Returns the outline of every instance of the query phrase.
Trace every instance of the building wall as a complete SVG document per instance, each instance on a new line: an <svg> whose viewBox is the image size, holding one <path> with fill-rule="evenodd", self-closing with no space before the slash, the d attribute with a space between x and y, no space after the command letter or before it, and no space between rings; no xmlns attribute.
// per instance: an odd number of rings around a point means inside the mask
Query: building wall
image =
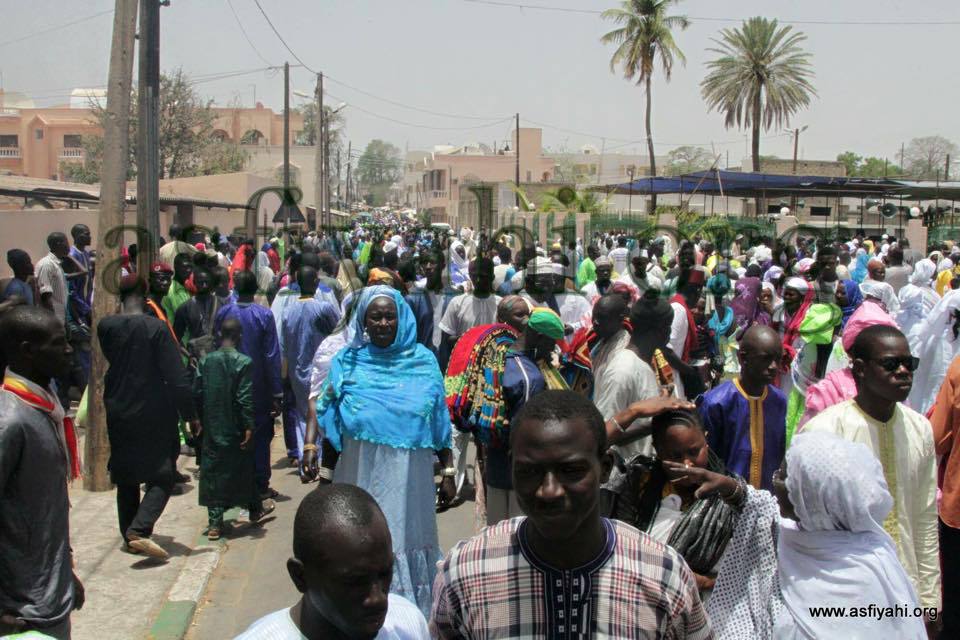
<svg viewBox="0 0 960 640"><path fill-rule="evenodd" d="M842 162L823 160L798 160L796 172L793 171L793 159L761 159L760 172L781 175L821 176L828 177L846 177L846 166ZM742 171L749 171L752 166L752 161L746 159L742 165Z"/></svg>
<svg viewBox="0 0 960 640"><path fill-rule="evenodd" d="M59 167L61 161L81 162L84 156L81 149L64 151L64 135L103 135L91 109L83 108L52 107L11 110L0 114L0 135L17 135L17 147L0 148L0 172L46 179L63 179ZM239 142L245 132L254 128L264 134L261 145L277 145L282 148L282 113L278 114L258 103L257 107L240 109L215 107L216 117L213 127L229 140ZM303 128L303 116L291 111L290 124L290 139L292 143ZM39 130L43 138L36 138Z"/></svg>

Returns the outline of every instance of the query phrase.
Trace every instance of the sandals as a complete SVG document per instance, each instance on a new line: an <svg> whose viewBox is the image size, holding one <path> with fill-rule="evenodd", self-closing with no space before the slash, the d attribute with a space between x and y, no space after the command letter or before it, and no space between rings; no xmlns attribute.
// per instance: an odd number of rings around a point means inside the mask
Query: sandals
<svg viewBox="0 0 960 640"><path fill-rule="evenodd" d="M271 499L267 499L262 502L261 510L257 511L251 511L249 514L249 521L252 523L257 523L275 510L276 504L274 500Z"/></svg>

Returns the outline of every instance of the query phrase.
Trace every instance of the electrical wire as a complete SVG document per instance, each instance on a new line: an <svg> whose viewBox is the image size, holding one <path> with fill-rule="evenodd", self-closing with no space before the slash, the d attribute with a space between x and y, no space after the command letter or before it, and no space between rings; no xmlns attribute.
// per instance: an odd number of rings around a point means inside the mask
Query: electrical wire
<svg viewBox="0 0 960 640"><path fill-rule="evenodd" d="M231 0L226 0L226 2L231 11L240 30L250 47L259 58L268 65L274 66L273 63L265 58L258 49L253 42L246 31L233 5Z"/></svg>
<svg viewBox="0 0 960 640"><path fill-rule="evenodd" d="M861 26L943 26L960 25L960 20L927 20L913 21L895 20L883 21L809 20L777 19L778 23L800 25ZM468 3L503 8L527 9L531 10L553 12L598 15L602 14L603 10L583 9L544 5L531 4L501 0L462 0ZM685 16L692 21L740 23L745 19L737 18L694 16Z"/></svg>
<svg viewBox="0 0 960 640"><path fill-rule="evenodd" d="M253 0L271 29L292 57L298 61L302 67L315 74L319 73L306 64L292 49L287 43L272 22L258 0Z"/></svg>
<svg viewBox="0 0 960 640"><path fill-rule="evenodd" d="M478 125L462 127L440 126L435 126L419 124L397 119L374 112L347 101L342 98L328 92L327 95L335 100L341 101L352 108L368 115L398 124L417 128L434 130L463 131L487 128L493 126L498 125L512 118L514 116L509 116L487 123Z"/></svg>
<svg viewBox="0 0 960 640"><path fill-rule="evenodd" d="M36 36L48 33L78 24L109 14L113 14L114 10L110 9L65 23L44 29L6 41L0 42L0 47L24 41L32 38Z"/></svg>
<svg viewBox="0 0 960 640"><path fill-rule="evenodd" d="M461 119L484 120L491 120L492 117L457 114L455 114L435 111L420 107L405 104L394 100L388 99L338 80L324 73L324 78L344 87L364 95L399 107L437 116Z"/></svg>

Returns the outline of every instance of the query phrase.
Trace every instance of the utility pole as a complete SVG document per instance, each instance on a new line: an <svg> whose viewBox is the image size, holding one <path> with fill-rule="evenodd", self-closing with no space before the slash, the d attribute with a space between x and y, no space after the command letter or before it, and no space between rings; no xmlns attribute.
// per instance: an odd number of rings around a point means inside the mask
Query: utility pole
<svg viewBox="0 0 960 640"><path fill-rule="evenodd" d="M347 212L350 213L350 206L352 202L351 197L351 178L352 156L352 141L348 141L347 165L346 180L346 196Z"/></svg>
<svg viewBox="0 0 960 640"><path fill-rule="evenodd" d="M316 90L316 115L314 124L315 146L315 169L314 194L316 216L315 221L315 228L318 232L322 226L322 208L324 183L323 178L323 122L324 118L323 109L323 74L318 72Z"/></svg>
<svg viewBox="0 0 960 640"><path fill-rule="evenodd" d="M951 157L949 153L946 155L944 175L944 182L949 181Z"/></svg>
<svg viewBox="0 0 960 640"><path fill-rule="evenodd" d="M794 141L793 156L792 171L793 175L797 175L798 148L798 142L800 130L798 127L794 131Z"/></svg>
<svg viewBox="0 0 960 640"><path fill-rule="evenodd" d="M901 145L900 160L901 174L905 174L906 170L905 163L905 143L902 142Z"/></svg>
<svg viewBox="0 0 960 640"><path fill-rule="evenodd" d="M324 156L323 160L324 172L324 195L323 206L326 213L326 222L328 230L332 225L332 215L330 209L330 190L329 185L331 173L330 168L329 119L324 116L324 123L323 127L324 137Z"/></svg>
<svg viewBox="0 0 960 640"><path fill-rule="evenodd" d="M289 65L286 61L284 64L284 98L283 139L283 185L284 189L283 204L293 205L290 195L289 161ZM284 208L287 213L287 218L284 222L288 228L290 221L289 208Z"/></svg>
<svg viewBox="0 0 960 640"><path fill-rule="evenodd" d="M337 154L337 186L336 197L338 208L342 208L341 199L341 171L342 167L341 160L341 151L338 145Z"/></svg>
<svg viewBox="0 0 960 640"><path fill-rule="evenodd" d="M517 191L515 195L515 206L519 208L520 202L520 196L519 192L520 188L520 137L519 112L516 115L516 123L515 128L516 132L515 149L515 179Z"/></svg>
<svg viewBox="0 0 960 640"><path fill-rule="evenodd" d="M103 136L104 143L97 247L99 267L96 272L97 292L93 304L93 329L95 334L100 319L115 312L117 303L117 280L119 276L119 247L108 244L106 237L123 224L126 190L126 178L129 160L129 113L137 18L137 0L115 0L114 21L108 79L107 102ZM107 491L113 489L107 469L110 452L103 395L103 383L107 365L95 335L91 341L91 375L89 381L89 423L87 427L84 448L84 488L93 491Z"/></svg>
<svg viewBox="0 0 960 640"><path fill-rule="evenodd" d="M154 261L160 235L159 220L159 109L160 72L159 55L160 25L160 0L140 0L139 22L138 75L138 129L137 152L137 226L147 232L146 246L139 246L137 271L142 274L148 273L150 264ZM137 242L142 243L142 235Z"/></svg>

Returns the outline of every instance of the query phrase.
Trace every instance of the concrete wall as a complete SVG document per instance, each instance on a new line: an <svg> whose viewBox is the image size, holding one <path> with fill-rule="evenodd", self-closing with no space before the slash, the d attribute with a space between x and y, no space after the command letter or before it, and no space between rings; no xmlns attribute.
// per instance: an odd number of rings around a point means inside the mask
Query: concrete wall
<svg viewBox="0 0 960 640"><path fill-rule="evenodd" d="M98 209L28 209L0 211L0 278L12 275L6 261L6 252L12 248L19 248L28 252L35 263L47 253L46 236L58 230L69 235L70 227L79 223L89 225L95 244L99 234ZM243 210L210 209L194 207L194 223L211 229L217 228L225 234L243 226ZM160 213L160 228L164 237L175 215L175 207L168 207ZM136 223L136 210L130 206L125 215L125 224L134 227ZM124 245L137 242L133 229L124 232Z"/></svg>

